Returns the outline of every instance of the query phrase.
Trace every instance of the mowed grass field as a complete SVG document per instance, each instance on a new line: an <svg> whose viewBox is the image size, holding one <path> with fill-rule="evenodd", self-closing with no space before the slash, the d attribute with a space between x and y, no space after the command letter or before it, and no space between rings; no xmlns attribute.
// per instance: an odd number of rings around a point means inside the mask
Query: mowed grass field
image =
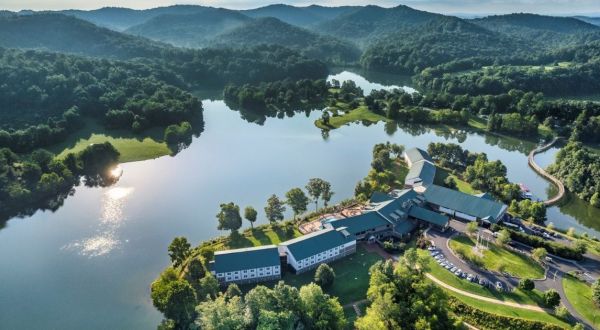
<svg viewBox="0 0 600 330"><path fill-rule="evenodd" d="M571 275L564 275L562 283L566 295L569 301L578 312L592 324L596 329L600 329L600 308L593 303L592 298L592 290L590 286Z"/></svg>
<svg viewBox="0 0 600 330"><path fill-rule="evenodd" d="M71 136L64 142L52 147L50 151L54 152L59 158L64 157L69 153L76 153L81 151L91 144L109 142L121 153L120 160L121 163L151 159L173 154L166 143L162 141L163 129L151 129L143 133L144 137L138 136L128 131L122 130L107 130L103 127L92 120L87 120L85 126L76 133Z"/></svg>
<svg viewBox="0 0 600 330"><path fill-rule="evenodd" d="M536 262L528 256L512 251L492 243L489 244L489 249L483 250L483 257L477 256L473 250L475 243L470 237L462 236L458 236L453 238L449 241L449 245L457 254L462 255L467 259L476 264L481 266L486 269L499 272L506 272L514 276L522 278L529 278L534 279L543 278L545 272L543 268Z"/></svg>
<svg viewBox="0 0 600 330"><path fill-rule="evenodd" d="M370 252L359 246L356 253L328 264L333 268L336 275L334 283L331 287L326 289L325 292L338 298L341 304L344 305L365 299L369 284L370 275L369 268L378 261L383 260L378 254ZM297 287L313 282L316 269L314 269L298 275L289 273L285 274L283 280L288 284Z"/></svg>

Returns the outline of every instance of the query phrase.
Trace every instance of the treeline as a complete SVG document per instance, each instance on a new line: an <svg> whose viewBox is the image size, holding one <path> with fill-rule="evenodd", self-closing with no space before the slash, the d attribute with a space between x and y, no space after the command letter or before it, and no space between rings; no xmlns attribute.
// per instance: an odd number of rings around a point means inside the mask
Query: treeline
<svg viewBox="0 0 600 330"><path fill-rule="evenodd" d="M573 247L572 247L536 236L512 230L513 229L507 229L510 233L512 239L518 242L525 244L534 248L543 248L547 250L551 254L564 258L577 260L581 260L583 256L582 252Z"/></svg>
<svg viewBox="0 0 600 330"><path fill-rule="evenodd" d="M580 198L588 202L594 206L600 207L600 155L586 148L579 142L571 141L556 154L555 163L551 165L548 169L550 173L556 176L561 180L568 190L574 193Z"/></svg>
<svg viewBox="0 0 600 330"><path fill-rule="evenodd" d="M358 200L367 201L374 192L388 192L395 188L400 188L404 186L404 165L397 163L405 149L403 145L394 144L387 142L385 143L379 143L374 146L372 152L372 157L371 168L367 176L355 185L354 195ZM400 167L402 170L398 170Z"/></svg>
<svg viewBox="0 0 600 330"><path fill-rule="evenodd" d="M4 123L0 132L0 147L6 147L16 152L27 152L37 148L49 146L65 139L68 134L81 127L84 116L96 118L110 128L120 128L139 133L150 127L158 126L163 127L168 125L202 118L202 104L197 98L177 87L169 85L155 77L145 66L127 63L120 63L32 51L26 52L0 49L0 100L3 110L0 114L0 122Z"/></svg>
<svg viewBox="0 0 600 330"><path fill-rule="evenodd" d="M370 279L367 295L370 304L364 315L355 322L354 327L359 330L386 329L463 329L461 321L450 315L447 306L447 297L445 293L431 282L427 281L423 273L424 262L418 255L416 249L408 249L397 264L390 260L376 263L369 269Z"/></svg>
<svg viewBox="0 0 600 330"><path fill-rule="evenodd" d="M425 24L393 35L373 44L366 50L361 59L361 63L365 68L379 71L409 74L416 74L425 69L460 59L476 57L503 58L518 58L534 56L538 50L521 40L506 37L454 17L441 17Z"/></svg>
<svg viewBox="0 0 600 330"><path fill-rule="evenodd" d="M5 148L0 149L0 220L6 220L10 217L21 213L23 209L39 207L53 209L59 206L73 186L78 185L82 176L86 185L92 186L109 184L118 179L110 173L110 169L118 163L119 153L109 142L91 145L78 154L72 153L61 159L56 158L51 152L39 149L26 156L21 156L14 153L9 149Z"/></svg>
<svg viewBox="0 0 600 330"><path fill-rule="evenodd" d="M295 81L287 79L286 80L273 82L267 82L256 85L251 85L247 84L240 86L231 84L226 86L223 92L225 102L231 109L238 110L242 113L243 117L253 122L262 123L268 117L282 116L288 113L293 115L294 111L305 111L324 106L324 101L328 95L328 90L331 86L324 80L310 80L306 79Z"/></svg>

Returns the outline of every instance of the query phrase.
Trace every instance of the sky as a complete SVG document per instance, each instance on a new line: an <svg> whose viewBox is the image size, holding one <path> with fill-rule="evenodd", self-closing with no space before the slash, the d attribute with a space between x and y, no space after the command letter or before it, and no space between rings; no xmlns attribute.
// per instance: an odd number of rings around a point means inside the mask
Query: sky
<svg viewBox="0 0 600 330"><path fill-rule="evenodd" d="M94 9L109 6L142 9L179 4L190 4L229 8L234 9L243 9L254 8L275 3L282 3L300 6L315 4L327 6L354 5L365 5L370 4L388 7L404 4L417 9L447 14L473 14L477 15L490 14L499 14L519 12L526 12L564 16L578 14L583 14L593 16L600 16L600 0L407 0L403 1L381 0L250 0L110 0L0 0L0 9L11 10L31 9L36 10L85 9Z"/></svg>

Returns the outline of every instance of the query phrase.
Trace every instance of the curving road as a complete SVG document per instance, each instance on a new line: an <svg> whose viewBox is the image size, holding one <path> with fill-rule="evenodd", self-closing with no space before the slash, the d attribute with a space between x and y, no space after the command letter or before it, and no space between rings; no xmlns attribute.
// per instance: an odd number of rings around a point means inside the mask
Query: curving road
<svg viewBox="0 0 600 330"><path fill-rule="evenodd" d="M534 156L539 153L543 152L552 147L559 139L555 137L551 142L547 144L534 149L529 153L528 159L528 163L531 168L536 172L551 182L556 185L559 191L557 195L543 202L546 206L550 206L555 204L563 198L565 194L565 188L563 183L557 178L548 173L535 162Z"/></svg>

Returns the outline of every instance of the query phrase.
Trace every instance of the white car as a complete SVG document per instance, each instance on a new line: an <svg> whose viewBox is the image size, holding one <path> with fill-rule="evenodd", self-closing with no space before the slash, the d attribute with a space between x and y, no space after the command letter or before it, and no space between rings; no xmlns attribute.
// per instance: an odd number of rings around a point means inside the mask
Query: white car
<svg viewBox="0 0 600 330"><path fill-rule="evenodd" d="M453 267L449 270L454 273L457 269L456 267Z"/></svg>
<svg viewBox="0 0 600 330"><path fill-rule="evenodd" d="M497 281L495 285L496 289L500 290L501 292L504 289L503 284L499 281Z"/></svg>

